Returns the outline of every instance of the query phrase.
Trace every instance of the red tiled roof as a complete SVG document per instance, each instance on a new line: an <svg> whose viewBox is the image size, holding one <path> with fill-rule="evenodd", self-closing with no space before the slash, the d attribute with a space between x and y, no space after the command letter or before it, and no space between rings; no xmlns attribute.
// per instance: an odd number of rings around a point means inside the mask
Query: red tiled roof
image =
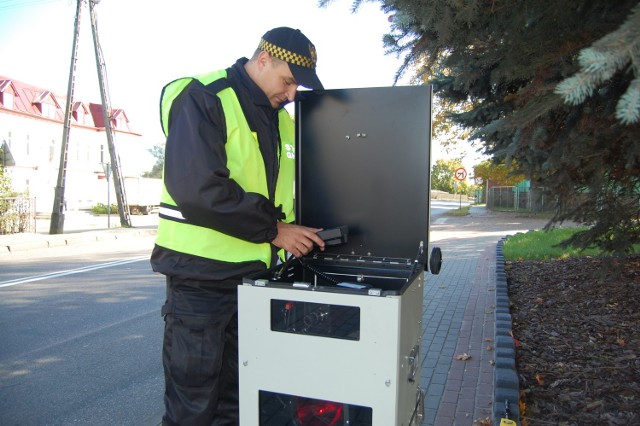
<svg viewBox="0 0 640 426"><path fill-rule="evenodd" d="M99 128L103 128L105 127L104 122L102 106L101 104L89 103L89 110L93 118L95 127Z"/></svg>
<svg viewBox="0 0 640 426"><path fill-rule="evenodd" d="M13 90L14 94L15 94L16 90L11 81L12 80L7 79L5 80L0 80L0 92L4 92L10 85Z"/></svg>
<svg viewBox="0 0 640 426"><path fill-rule="evenodd" d="M90 112L88 108L83 102L79 101L75 101L72 106L72 111L77 111L82 107L84 113L88 113Z"/></svg>
<svg viewBox="0 0 640 426"><path fill-rule="evenodd" d="M11 87L15 94L14 103L12 111L38 118L48 120L53 119L43 116L39 107L42 102L51 103L55 105L57 109L54 120L64 122L64 110L66 107L66 95L55 94L49 90L31 85L5 76L0 75L0 92L4 92ZM72 111L76 111L81 107L88 113L90 113L93 120L93 127L100 129L104 129L104 122L101 104L88 103L75 100L72 106ZM126 123L126 128L120 127L114 130L130 133L134 133L129 126L129 121L123 109L113 109L113 116L116 120L120 115L124 115L124 123ZM0 110L8 111L1 105L0 105Z"/></svg>

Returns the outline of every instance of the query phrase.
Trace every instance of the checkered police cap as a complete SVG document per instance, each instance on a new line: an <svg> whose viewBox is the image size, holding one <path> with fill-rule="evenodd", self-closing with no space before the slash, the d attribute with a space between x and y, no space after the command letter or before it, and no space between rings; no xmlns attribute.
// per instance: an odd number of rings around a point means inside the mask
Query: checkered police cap
<svg viewBox="0 0 640 426"><path fill-rule="evenodd" d="M258 48L269 53L270 55L288 63L291 71L298 84L313 90L323 89L322 84L316 74L317 53L315 47L307 37L299 30L286 27L280 27L271 30L264 34L259 44Z"/></svg>

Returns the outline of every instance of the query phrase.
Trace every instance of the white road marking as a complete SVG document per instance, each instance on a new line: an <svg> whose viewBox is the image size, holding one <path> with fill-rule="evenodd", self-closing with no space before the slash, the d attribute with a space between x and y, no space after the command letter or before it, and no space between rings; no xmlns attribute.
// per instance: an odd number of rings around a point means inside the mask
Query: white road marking
<svg viewBox="0 0 640 426"><path fill-rule="evenodd" d="M90 271L137 262L144 260L148 260L149 256L145 256L124 260L114 261L96 265L91 265L79 268L33 276L8 281L0 282L0 288L49 279Z"/></svg>

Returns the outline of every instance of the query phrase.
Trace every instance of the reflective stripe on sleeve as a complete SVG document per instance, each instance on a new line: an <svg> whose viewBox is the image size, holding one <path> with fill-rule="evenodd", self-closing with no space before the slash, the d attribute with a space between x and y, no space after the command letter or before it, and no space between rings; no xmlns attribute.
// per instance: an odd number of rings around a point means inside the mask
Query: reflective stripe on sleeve
<svg viewBox="0 0 640 426"><path fill-rule="evenodd" d="M171 218L180 220L184 221L186 220L183 216L179 210L172 209L164 206L160 206L159 209L159 215L163 215Z"/></svg>

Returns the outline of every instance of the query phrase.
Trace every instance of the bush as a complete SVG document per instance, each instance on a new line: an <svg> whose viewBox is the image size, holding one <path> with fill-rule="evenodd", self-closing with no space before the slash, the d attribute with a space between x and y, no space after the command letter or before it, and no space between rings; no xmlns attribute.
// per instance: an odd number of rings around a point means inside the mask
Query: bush
<svg viewBox="0 0 640 426"><path fill-rule="evenodd" d="M98 204L92 207L91 210L94 214L107 214L107 205L102 203L98 203ZM110 209L110 213L118 213L118 208L117 204L111 204Z"/></svg>
<svg viewBox="0 0 640 426"><path fill-rule="evenodd" d="M23 197L13 197L11 198L0 198L0 235L19 233L30 231L31 226L31 221L33 217L33 207L31 198Z"/></svg>

